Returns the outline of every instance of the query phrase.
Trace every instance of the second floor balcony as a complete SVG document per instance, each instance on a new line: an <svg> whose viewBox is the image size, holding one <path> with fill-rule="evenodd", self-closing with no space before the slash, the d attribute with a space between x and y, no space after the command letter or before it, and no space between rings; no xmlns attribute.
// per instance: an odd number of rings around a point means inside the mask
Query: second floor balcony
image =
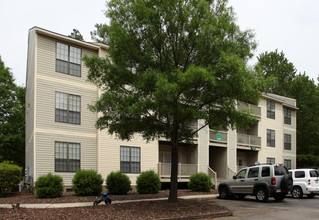
<svg viewBox="0 0 319 220"><path fill-rule="evenodd" d="M260 150L261 146L261 137L256 136L252 135L240 134L239 132L237 135L237 145L240 146L250 147L251 149Z"/></svg>

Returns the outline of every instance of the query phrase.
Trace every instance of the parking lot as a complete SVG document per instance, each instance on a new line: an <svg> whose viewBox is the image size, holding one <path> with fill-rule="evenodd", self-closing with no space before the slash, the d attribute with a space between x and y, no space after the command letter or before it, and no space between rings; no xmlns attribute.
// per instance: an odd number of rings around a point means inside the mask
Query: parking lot
<svg viewBox="0 0 319 220"><path fill-rule="evenodd" d="M248 196L244 199L240 200L239 199L227 200L216 199L216 203L219 205L224 206L233 212L233 217L223 217L222 219L273 219L319 219L319 195L315 197L310 199L304 196L302 199L295 199L289 196L281 202L277 202L273 199L271 197L267 203L263 203L257 202L253 196Z"/></svg>

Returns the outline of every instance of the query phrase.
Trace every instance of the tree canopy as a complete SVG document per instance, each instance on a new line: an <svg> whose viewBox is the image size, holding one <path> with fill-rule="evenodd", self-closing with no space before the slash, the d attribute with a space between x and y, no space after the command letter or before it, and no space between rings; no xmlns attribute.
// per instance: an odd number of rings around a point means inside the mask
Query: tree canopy
<svg viewBox="0 0 319 220"><path fill-rule="evenodd" d="M274 82L271 88L272 93L284 96L290 96L291 83L294 79L296 75L296 69L292 63L286 58L284 52L282 51L279 53L277 49L274 51L261 53L258 58L257 56L258 61L255 67L256 71L261 73L265 78L274 78L273 82Z"/></svg>
<svg viewBox="0 0 319 220"><path fill-rule="evenodd" d="M6 160L12 161L18 165L24 167L25 156L25 111L24 113L25 105L25 88L17 86L14 82L13 75L8 67L5 67L4 63L0 58L0 162Z"/></svg>
<svg viewBox="0 0 319 220"><path fill-rule="evenodd" d="M108 129L109 133L115 134L122 139L131 139L135 133L140 133L147 140L152 140L162 135L171 143L172 149L171 180L169 201L177 201L177 180L178 146L179 142L190 142L196 133L190 125L197 120L201 119L213 129L232 127L244 127L256 120L246 111L237 111L236 106L236 100L257 103L260 95L259 89L263 88L263 82L245 66L256 46L251 30L242 31L235 22L234 14L231 7L227 7L227 0L192 0L188 1L178 0L161 1L157 0L148 1L110 0L106 14L110 19L110 24L96 24L96 30L92 32L93 38L108 45L108 57L103 58L95 57L85 57L85 62L89 69L89 80L98 85L102 92L98 101L89 108L93 111L103 113L97 122L97 128L102 129Z"/></svg>
<svg viewBox="0 0 319 220"><path fill-rule="evenodd" d="M67 36L70 37L83 41L84 40L82 35L79 30L75 29L73 29L73 33L72 31L70 35Z"/></svg>

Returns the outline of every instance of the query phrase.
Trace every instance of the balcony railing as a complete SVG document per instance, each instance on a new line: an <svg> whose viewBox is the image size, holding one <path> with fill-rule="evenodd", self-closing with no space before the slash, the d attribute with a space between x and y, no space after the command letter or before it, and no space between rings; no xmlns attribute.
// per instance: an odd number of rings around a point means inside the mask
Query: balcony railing
<svg viewBox="0 0 319 220"><path fill-rule="evenodd" d="M210 130L210 141L214 142L227 143L228 133L229 132L223 131L218 131Z"/></svg>
<svg viewBox="0 0 319 220"><path fill-rule="evenodd" d="M261 146L261 138L257 136L242 134L237 134L237 144L240 145L252 147L255 147L260 148Z"/></svg>
<svg viewBox="0 0 319 220"><path fill-rule="evenodd" d="M261 117L261 108L255 105L251 104L250 104L243 102L238 101L237 105L237 109L240 110L248 109L252 111L253 115L255 115Z"/></svg>
<svg viewBox="0 0 319 220"><path fill-rule="evenodd" d="M178 166L178 180L188 180L191 175L197 173L197 164L183 164L179 163ZM158 163L158 174L161 180L162 179L170 179L171 173L171 163Z"/></svg>

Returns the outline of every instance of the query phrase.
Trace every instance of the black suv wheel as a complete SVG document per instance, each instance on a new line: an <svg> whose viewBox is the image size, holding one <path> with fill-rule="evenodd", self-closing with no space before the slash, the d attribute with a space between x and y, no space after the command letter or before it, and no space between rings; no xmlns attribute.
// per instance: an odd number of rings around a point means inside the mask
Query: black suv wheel
<svg viewBox="0 0 319 220"><path fill-rule="evenodd" d="M229 192L226 186L223 186L219 187L219 197L222 199L228 199L230 197Z"/></svg>
<svg viewBox="0 0 319 220"><path fill-rule="evenodd" d="M264 188L258 188L256 191L256 200L260 202L267 202L269 197L267 190Z"/></svg>

